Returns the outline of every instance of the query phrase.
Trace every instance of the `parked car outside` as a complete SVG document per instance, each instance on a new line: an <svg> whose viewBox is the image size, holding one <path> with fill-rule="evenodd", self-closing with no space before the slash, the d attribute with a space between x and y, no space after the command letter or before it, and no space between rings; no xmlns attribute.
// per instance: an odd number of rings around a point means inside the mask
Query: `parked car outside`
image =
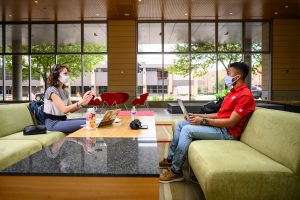
<svg viewBox="0 0 300 200"><path fill-rule="evenodd" d="M257 86L251 86L251 90L252 94L255 99L258 99L262 97L262 91L261 87Z"/></svg>

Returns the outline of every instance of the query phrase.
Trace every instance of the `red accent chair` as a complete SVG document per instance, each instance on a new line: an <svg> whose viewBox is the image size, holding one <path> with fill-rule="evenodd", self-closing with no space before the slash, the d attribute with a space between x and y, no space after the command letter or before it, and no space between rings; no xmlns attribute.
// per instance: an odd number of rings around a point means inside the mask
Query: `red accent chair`
<svg viewBox="0 0 300 200"><path fill-rule="evenodd" d="M149 110L149 104L148 106L147 98L149 94L150 93L143 93L145 94L141 94L139 98L137 98L132 102L132 106L139 106L137 105L146 106Z"/></svg>
<svg viewBox="0 0 300 200"><path fill-rule="evenodd" d="M102 101L104 105L110 107L114 107L114 106L118 107L118 103L122 101L122 96L120 94L116 93L105 92L107 93L102 93L101 96Z"/></svg>
<svg viewBox="0 0 300 200"><path fill-rule="evenodd" d="M121 95L121 101L116 103L120 104L124 104L122 105L124 106L126 110L128 110L126 105L126 101L127 102L129 98L129 94L127 93L118 92L120 93L117 93Z"/></svg>

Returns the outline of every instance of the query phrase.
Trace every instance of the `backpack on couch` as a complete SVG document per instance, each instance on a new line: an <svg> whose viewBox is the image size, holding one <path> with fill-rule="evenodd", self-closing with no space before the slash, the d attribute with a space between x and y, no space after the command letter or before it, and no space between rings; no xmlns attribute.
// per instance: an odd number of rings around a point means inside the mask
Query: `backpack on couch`
<svg viewBox="0 0 300 200"><path fill-rule="evenodd" d="M38 123L39 124L45 124L45 119L44 106L44 102L42 101L33 101L29 103L29 106L34 116Z"/></svg>
<svg viewBox="0 0 300 200"><path fill-rule="evenodd" d="M224 97L220 99L217 102L213 101L212 101L201 107L200 112L200 114L204 114L217 113L221 107L221 105L224 99Z"/></svg>

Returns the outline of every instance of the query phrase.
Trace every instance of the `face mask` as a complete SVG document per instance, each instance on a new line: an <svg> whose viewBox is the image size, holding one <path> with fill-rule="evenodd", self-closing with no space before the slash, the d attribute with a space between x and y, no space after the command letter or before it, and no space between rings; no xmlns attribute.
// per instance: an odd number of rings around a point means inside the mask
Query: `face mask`
<svg viewBox="0 0 300 200"><path fill-rule="evenodd" d="M225 76L224 80L226 85L229 87L233 86L236 82L238 80L233 81L233 79L237 76L233 77L229 76Z"/></svg>
<svg viewBox="0 0 300 200"><path fill-rule="evenodd" d="M69 78L69 76L64 75L60 75L59 80L61 83L66 84L68 82Z"/></svg>

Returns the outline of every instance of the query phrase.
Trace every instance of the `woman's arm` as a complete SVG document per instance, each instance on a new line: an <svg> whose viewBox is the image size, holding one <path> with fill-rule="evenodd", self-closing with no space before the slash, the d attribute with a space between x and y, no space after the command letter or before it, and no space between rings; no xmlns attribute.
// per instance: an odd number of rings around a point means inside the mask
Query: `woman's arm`
<svg viewBox="0 0 300 200"><path fill-rule="evenodd" d="M81 108L81 101L79 104L79 102L72 104L69 97L68 104L66 107L60 97L54 93L53 92L50 96L50 98L55 104L59 109L59 110L65 114L66 114L73 111L77 110Z"/></svg>

